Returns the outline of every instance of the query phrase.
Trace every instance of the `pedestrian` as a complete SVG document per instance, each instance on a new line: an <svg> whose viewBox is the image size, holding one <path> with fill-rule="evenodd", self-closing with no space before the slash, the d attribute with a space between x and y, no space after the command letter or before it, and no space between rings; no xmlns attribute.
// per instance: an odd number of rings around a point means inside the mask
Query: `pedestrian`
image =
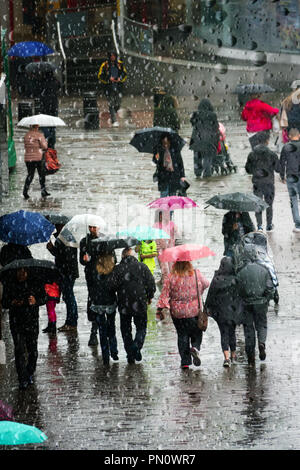
<svg viewBox="0 0 300 470"><path fill-rule="evenodd" d="M170 247L175 246L175 239L179 237L179 233L177 227L171 219L171 212L164 210L157 210L155 213L155 220L154 227L163 230L170 235L170 239L157 239L156 242L158 258L158 262L160 267L161 273L161 278L158 283L158 284L162 286L166 278L171 271L172 263L162 262L159 257L165 249ZM157 319L161 319L161 315L157 315Z"/></svg>
<svg viewBox="0 0 300 470"><path fill-rule="evenodd" d="M162 136L157 156L157 173L158 189L160 192L160 197L166 197L176 195L177 192L181 190L181 183L186 182L184 166L180 150L173 144L169 133Z"/></svg>
<svg viewBox="0 0 300 470"><path fill-rule="evenodd" d="M154 107L154 113L153 126L157 126L166 128L170 128L176 132L178 132L180 128L180 120L178 114L176 110L177 104L176 100L173 96L169 95L165 95L161 100L158 107Z"/></svg>
<svg viewBox="0 0 300 470"><path fill-rule="evenodd" d="M34 279L31 276L26 269L22 268L17 270L15 279L11 282L4 282L3 287L3 296L2 301L3 307L9 309L9 323L14 345L15 363L20 389L25 390L33 381L33 375L35 371L38 357L39 312L39 306L46 304L46 294L43 286Z"/></svg>
<svg viewBox="0 0 300 470"><path fill-rule="evenodd" d="M60 332L76 332L78 323L78 307L74 292L75 279L79 278L78 259L78 248L67 246L58 237L65 224L55 224L56 230L54 236L56 239L54 245L50 240L46 246L48 250L55 258L55 263L60 275L60 288L63 299L66 305L66 319L64 325L57 329ZM51 327L50 330L45 332L51 332Z"/></svg>
<svg viewBox="0 0 300 470"><path fill-rule="evenodd" d="M124 63L118 57L116 52L112 52L108 54L108 60L104 61L101 65L98 74L98 78L100 82L104 85L104 89L105 95L108 101L109 111L112 125L115 127L119 126L117 119L117 112L120 108L121 104L121 88L127 77L127 72Z"/></svg>
<svg viewBox="0 0 300 470"><path fill-rule="evenodd" d="M147 265L152 275L154 274L155 269L156 265L155 263L155 259L157 256L157 245L155 241L153 240L143 240L138 244L136 248L136 252L138 253L138 260L143 263Z"/></svg>
<svg viewBox="0 0 300 470"><path fill-rule="evenodd" d="M122 260L114 269L111 276L111 287L117 294L117 300L118 310L120 314L120 326L125 350L127 354L127 362L132 365L136 361L140 362L142 358L141 352L143 347L147 331L147 306L150 304L156 290L155 281L148 267L144 264L140 262L134 257L132 248L122 250ZM134 339L132 333L132 322L134 323L136 331Z"/></svg>
<svg viewBox="0 0 300 470"><path fill-rule="evenodd" d="M58 108L59 104L58 97L58 93L61 87L61 83L55 75L53 71L48 71L42 74L42 82L40 86L40 91L39 98L40 104L39 113L54 116L58 116ZM48 148L55 149L56 141L56 127L41 127L40 129L44 134L48 142Z"/></svg>
<svg viewBox="0 0 300 470"><path fill-rule="evenodd" d="M27 175L24 186L23 191L23 195L26 200L30 197L28 193L30 185L34 177L35 171L36 169L39 176L39 180L41 189L41 193L42 197L46 197L50 195L46 190L46 180L43 162L43 151L47 149L48 145L46 140L43 134L39 130L39 125L32 125L24 137L24 141L25 151L24 158L27 169Z"/></svg>
<svg viewBox="0 0 300 470"><path fill-rule="evenodd" d="M47 297L46 307L48 319L48 324L46 328L42 330L44 334L45 333L49 333L55 336L56 332L56 323L57 319L56 312L55 308L57 303L59 303L60 299L60 289L59 285L55 282L49 284L45 284L45 290Z"/></svg>
<svg viewBox="0 0 300 470"><path fill-rule="evenodd" d="M90 292L93 285L96 269L96 265L98 258L98 253L92 249L92 240L101 237L103 234L100 233L100 228L96 226L88 226L89 233L80 241L80 248L79 259L80 263L84 266L85 277L87 286L88 293L87 306L87 315L88 319L91 323L91 331L88 346L96 346L98 343L97 334L98 330L98 326L95 320L94 312L91 311L91 301Z"/></svg>
<svg viewBox="0 0 300 470"><path fill-rule="evenodd" d="M251 138L255 134L262 131L271 130L273 126L272 119L279 113L279 109L275 108L264 102L260 99L262 95L258 94L253 94L255 95L250 96L250 100L246 103L242 111L241 116L242 120L246 121L247 123L246 129L248 134L250 144L252 149Z"/></svg>
<svg viewBox="0 0 300 470"><path fill-rule="evenodd" d="M266 231L271 232L275 228L272 222L273 218L273 203L275 195L274 172L280 173L280 163L277 154L268 148L269 138L269 131L261 131L257 137L257 144L248 155L245 167L247 173L252 175L253 191L254 195L264 200L268 206L266 210L266 216L267 222L266 227ZM262 221L262 212L256 212L255 214L257 222L257 226L258 230L263 230Z"/></svg>
<svg viewBox="0 0 300 470"><path fill-rule="evenodd" d="M0 265L3 267L8 264L15 260L22 259L28 259L33 257L30 250L27 246L22 245L9 242L9 243L3 245L0 251Z"/></svg>
<svg viewBox="0 0 300 470"><path fill-rule="evenodd" d="M217 323L220 332L221 340L221 345L224 356L223 367L229 367L236 359L236 327L241 323L243 307L242 301L237 291L237 284L232 257L223 257L221 261L219 269L215 273L211 282L209 288L205 303L205 310Z"/></svg>
<svg viewBox="0 0 300 470"><path fill-rule="evenodd" d="M236 274L238 292L244 304L242 318L242 322L244 330L245 342L245 349L247 356L249 365L255 365L255 356L256 334L258 339L259 357L261 360L265 360L266 356L267 320L267 314L269 301L274 298L274 294L275 290L270 271L266 266L257 261L257 252L255 247L248 246L248 262L244 264L242 268Z"/></svg>
<svg viewBox="0 0 300 470"><path fill-rule="evenodd" d="M217 116L211 103L207 98L200 101L198 106L198 110L193 113L190 120L192 127L192 134L190 142L190 148L194 153L194 172L197 177L211 177L213 169L212 171L213 160L216 158L220 137L219 125Z"/></svg>
<svg viewBox="0 0 300 470"><path fill-rule="evenodd" d="M300 132L300 80L296 80L290 85L293 91L282 101L280 111L280 118L279 122L281 127L284 131L283 135L285 144L288 140L288 134L291 128L297 128Z"/></svg>
<svg viewBox="0 0 300 470"><path fill-rule="evenodd" d="M194 270L192 263L188 261L178 261L174 263L171 272L166 279L157 304L157 314L163 309L169 309L173 323L177 333L178 345L178 349L181 359L181 367L185 369L191 365L193 360L194 365L199 366L201 363L199 353L202 341L202 331L198 326L198 312L199 304L198 300L197 283L200 297L204 291L209 286L209 282L201 273L198 269ZM200 298L200 308L204 308Z"/></svg>
<svg viewBox="0 0 300 470"><path fill-rule="evenodd" d="M119 361L118 353L115 322L117 306L117 300L115 292L111 289L110 280L111 274L115 266L115 257L113 253L108 253L99 256L96 265L96 270L94 274L94 281L90 287L90 293L91 303L90 310L95 314L95 321L99 330L99 335L102 354L103 365L109 365L110 357L115 361Z"/></svg>
<svg viewBox="0 0 300 470"><path fill-rule="evenodd" d="M223 256L233 256L233 246L240 242L242 236L246 234L255 230L254 224L253 224L248 212L229 211L224 215L222 223L222 233L224 237L224 251Z"/></svg>
<svg viewBox="0 0 300 470"><path fill-rule="evenodd" d="M298 202L300 197L300 132L296 127L289 130L289 137L290 141L283 146L280 156L280 177L282 182L287 184L291 207L293 220L295 225L293 231L296 232L300 232L300 222Z"/></svg>

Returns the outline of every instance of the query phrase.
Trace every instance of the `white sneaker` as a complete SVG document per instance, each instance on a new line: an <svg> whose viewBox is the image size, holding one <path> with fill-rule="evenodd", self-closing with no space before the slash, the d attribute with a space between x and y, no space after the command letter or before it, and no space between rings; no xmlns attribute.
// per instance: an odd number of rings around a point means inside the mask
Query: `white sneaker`
<svg viewBox="0 0 300 470"><path fill-rule="evenodd" d="M299 233L300 232L300 228L296 227L294 227L293 230L293 232L295 232Z"/></svg>
<svg viewBox="0 0 300 470"><path fill-rule="evenodd" d="M112 125L112 127L119 127L119 122L115 121Z"/></svg>

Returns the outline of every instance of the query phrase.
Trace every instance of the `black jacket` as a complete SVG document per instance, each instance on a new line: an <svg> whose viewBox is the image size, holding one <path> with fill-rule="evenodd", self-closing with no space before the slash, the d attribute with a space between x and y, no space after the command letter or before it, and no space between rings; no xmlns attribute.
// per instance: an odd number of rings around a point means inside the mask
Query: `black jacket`
<svg viewBox="0 0 300 470"><path fill-rule="evenodd" d="M154 113L153 126L158 126L162 127L169 128L177 132L180 128L180 120L174 105L174 99L170 96L166 95L161 101L159 107L154 108Z"/></svg>
<svg viewBox="0 0 300 470"><path fill-rule="evenodd" d="M281 179L285 179L287 177L300 177L300 141L293 141L286 143L283 147L281 151L280 160L280 175Z"/></svg>
<svg viewBox="0 0 300 470"><path fill-rule="evenodd" d="M256 185L265 184L274 184L274 171L279 173L280 169L280 163L277 154L271 151L267 146L263 145L258 145L254 147L253 151L249 153L245 167L247 173L253 175L252 179L252 183Z"/></svg>
<svg viewBox="0 0 300 470"><path fill-rule="evenodd" d="M238 242L241 238L239 230L234 230L233 225L239 220L243 228L244 234L251 232L255 230L255 228L249 215L247 212L242 212L240 218L237 220L235 216L236 212L230 211L224 215L222 225L222 234L224 235L224 239L228 244L232 245Z"/></svg>
<svg viewBox="0 0 300 470"><path fill-rule="evenodd" d="M205 153L216 154L220 137L219 125L216 113L214 111L212 106L209 101L210 100L203 99L200 103L196 112L194 112L190 120L193 128L190 144L190 149L201 153L206 154Z"/></svg>
<svg viewBox="0 0 300 470"><path fill-rule="evenodd" d="M115 304L117 300L116 294L111 285L111 281L112 273L108 274L110 275L99 274L96 269L93 275L93 281L90 286L89 291L90 298L91 302L95 305L104 305L106 306Z"/></svg>
<svg viewBox="0 0 300 470"><path fill-rule="evenodd" d="M78 261L78 249L73 247L69 247L64 244L60 239L56 239L55 243L53 247L48 249L55 258L55 264L59 271L61 275L70 277L73 279L79 278Z"/></svg>
<svg viewBox="0 0 300 470"><path fill-rule="evenodd" d="M162 148L159 149L159 158L157 161L157 170L158 186L158 190L162 192L169 183L171 192L176 192L180 187L180 179L185 176L185 173L183 161L180 151L174 147L170 147L169 151L171 155L174 171L173 172L167 171L164 167L164 154L165 150Z"/></svg>
<svg viewBox="0 0 300 470"><path fill-rule="evenodd" d="M21 245L12 243L8 243L8 244L3 246L0 253L0 263L3 267L13 261L19 259L27 259L32 258L32 255L30 249L26 246Z"/></svg>
<svg viewBox="0 0 300 470"><path fill-rule="evenodd" d="M243 304L242 300L237 291L237 283L232 260L230 257L224 257L221 261L220 267L215 273L210 285L205 304L205 308L217 323L233 323L237 325L241 323Z"/></svg>
<svg viewBox="0 0 300 470"><path fill-rule="evenodd" d="M140 310L144 312L147 307L147 303L153 298L156 288L154 278L149 269L145 264L140 262L133 256L128 256L121 261L114 269L111 276L110 281L111 288L117 293L117 302L119 311L121 314L132 313L138 314Z"/></svg>

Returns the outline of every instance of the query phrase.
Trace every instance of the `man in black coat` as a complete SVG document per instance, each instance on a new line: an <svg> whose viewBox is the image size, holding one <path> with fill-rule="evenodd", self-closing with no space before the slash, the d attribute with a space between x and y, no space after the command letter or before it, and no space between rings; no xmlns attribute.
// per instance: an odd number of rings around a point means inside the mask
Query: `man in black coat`
<svg viewBox="0 0 300 470"><path fill-rule="evenodd" d="M33 375L35 371L38 355L39 314L39 306L45 304L47 300L46 293L43 285L41 285L34 279L30 275L26 269L22 268L16 271L16 276L15 280L3 281L3 294L2 303L5 308L9 309L9 316L10 328L14 343L15 362L20 388L25 390L33 381Z"/></svg>
<svg viewBox="0 0 300 470"><path fill-rule="evenodd" d="M166 197L176 195L177 191L181 189L181 185L185 180L185 171L181 153L172 142L169 135L166 134L161 140L161 145L158 152L158 160L156 161L157 167L158 190L160 191L160 197Z"/></svg>
<svg viewBox="0 0 300 470"><path fill-rule="evenodd" d="M224 236L224 256L233 256L233 249L234 245L240 242L242 236L246 234L255 230L254 226L248 212L243 212L229 211L224 215L222 223L222 233Z"/></svg>
<svg viewBox="0 0 300 470"><path fill-rule="evenodd" d="M124 250L122 254L122 260L115 268L112 274L111 281L111 288L117 292L117 302L120 315L120 323L122 336L127 357L128 363L133 364L135 360L140 361L142 360L141 350L143 346L146 335L147 327L147 305L150 304L156 290L154 278L149 269L145 264L138 261L133 255L133 251L129 248ZM132 336L132 319L136 328L136 334L134 340Z"/></svg>
<svg viewBox="0 0 300 470"><path fill-rule="evenodd" d="M266 228L267 231L273 231L273 226L272 222L273 216L273 211L272 207L275 195L274 172L280 172L280 164L276 153L271 151L268 147L269 137L269 131L264 131L260 132L253 150L249 153L245 167L247 173L252 174L253 192L255 195L265 200L269 207L266 210L267 225ZM257 212L256 215L258 230L262 230L262 212Z"/></svg>
<svg viewBox="0 0 300 470"><path fill-rule="evenodd" d="M79 277L78 262L78 249L73 247L66 246L61 240L57 238L64 225L62 224L56 224L56 232L54 235L56 239L54 246L51 241L47 243L47 248L51 254L55 257L55 264L61 276L61 286L60 284L63 299L66 305L67 313L65 324L57 330L61 332L77 331L78 311L77 302L74 293L74 288L75 280ZM52 332L47 328L42 332Z"/></svg>

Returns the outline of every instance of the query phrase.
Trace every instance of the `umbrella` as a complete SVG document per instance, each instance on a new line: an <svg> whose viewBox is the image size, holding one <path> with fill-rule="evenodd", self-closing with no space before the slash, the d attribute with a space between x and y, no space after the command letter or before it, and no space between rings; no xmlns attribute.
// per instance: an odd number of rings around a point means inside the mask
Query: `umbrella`
<svg viewBox="0 0 300 470"><path fill-rule="evenodd" d="M161 139L164 135L168 134L171 140L171 144L176 146L180 151L186 143L175 131L170 128L165 128L156 126L152 128L145 128L141 130L135 132L135 134L131 140L130 145L134 146L139 152L150 153L152 154L157 151L157 149L161 141Z"/></svg>
<svg viewBox="0 0 300 470"><path fill-rule="evenodd" d="M123 238L130 237L135 238L138 240L150 240L169 239L170 237L165 231L157 228L155 228L148 226L137 226L132 228L126 229L121 231L116 234L118 238L125 237Z"/></svg>
<svg viewBox="0 0 300 470"><path fill-rule="evenodd" d="M74 247L79 248L80 240L85 237L88 233L88 226L95 226L101 228L101 229L106 226L106 222L101 216L90 214L79 214L72 217L70 221L66 224L60 233L57 238L61 240L66 246Z"/></svg>
<svg viewBox="0 0 300 470"><path fill-rule="evenodd" d="M44 216L37 212L33 212L21 210L16 212L4 215L0 219L0 239L5 242L9 243L9 242L26 246L38 243L43 243L48 241L55 228Z"/></svg>
<svg viewBox="0 0 300 470"><path fill-rule="evenodd" d="M177 196L171 196L167 197L161 198L155 200L148 204L147 203L147 207L155 209L167 210L182 209L187 208L198 207L195 201L187 197Z"/></svg>
<svg viewBox="0 0 300 470"><path fill-rule="evenodd" d="M48 439L46 435L42 431L35 427L20 423L9 421L0 421L0 445L16 445L36 443L41 443Z"/></svg>
<svg viewBox="0 0 300 470"><path fill-rule="evenodd" d="M54 225L59 225L57 224L64 225L70 221L70 217L64 214L60 213L51 212L48 212L41 214Z"/></svg>
<svg viewBox="0 0 300 470"><path fill-rule="evenodd" d="M238 84L234 92L236 94L250 94L261 93L274 92L275 90L270 86L266 84L240 84L239 86Z"/></svg>
<svg viewBox="0 0 300 470"><path fill-rule="evenodd" d="M60 118L55 116L43 114L38 114L31 116L25 117L18 122L17 126L20 127L29 127L32 125L38 125L44 127L59 127L66 126L66 123Z"/></svg>
<svg viewBox="0 0 300 470"><path fill-rule="evenodd" d="M166 250L159 256L159 260L163 262L189 261L211 256L215 256L215 253L210 250L207 246L203 246L195 244L184 244L164 249Z"/></svg>
<svg viewBox="0 0 300 470"><path fill-rule="evenodd" d="M35 278L41 283L51 283L60 280L59 272L53 261L42 259L28 258L30 259L23 259L15 260L8 264L3 267L0 271L0 278L1 282L8 282L15 279L17 269L25 268L28 271L31 278Z"/></svg>
<svg viewBox="0 0 300 470"><path fill-rule="evenodd" d="M260 212L269 206L260 198L251 193L245 193L237 192L235 193L223 194L215 195L205 203L211 205L219 209L221 209L238 212L250 212L248 211Z"/></svg>
<svg viewBox="0 0 300 470"><path fill-rule="evenodd" d="M140 241L136 238L131 237L121 238L116 237L116 235L108 235L100 238L94 239L92 241L92 249L99 253L111 253L114 249L126 248L137 245Z"/></svg>
<svg viewBox="0 0 300 470"><path fill-rule="evenodd" d="M49 47L45 44L40 42L34 41L25 41L17 43L8 50L7 55L13 57L24 57L39 56L43 56L54 53L54 50Z"/></svg>
<svg viewBox="0 0 300 470"><path fill-rule="evenodd" d="M32 62L25 66L26 73L33 75L37 74L40 75L44 73L50 72L54 73L57 69L55 65L50 62Z"/></svg>

